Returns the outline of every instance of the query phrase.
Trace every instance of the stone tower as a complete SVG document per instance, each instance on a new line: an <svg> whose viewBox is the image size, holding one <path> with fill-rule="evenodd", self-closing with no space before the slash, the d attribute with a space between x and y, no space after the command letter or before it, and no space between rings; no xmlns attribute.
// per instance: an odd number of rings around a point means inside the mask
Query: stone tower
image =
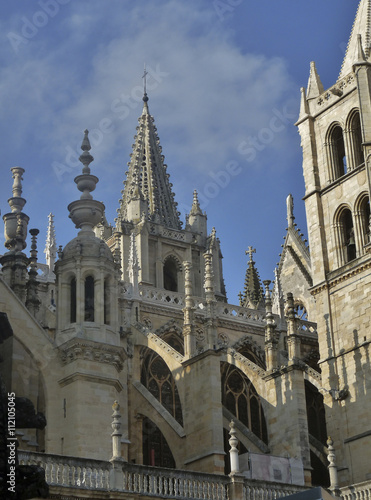
<svg viewBox="0 0 371 500"><path fill-rule="evenodd" d="M313 285L310 290L315 299L320 351L320 362L328 433L334 441L338 454L337 460L341 484L369 479L371 471L369 460L364 460L371 445L370 420L371 402L368 394L371 388L370 357L370 306L369 299L371 290L370 219L371 99L371 49L370 44L371 0L361 0L359 5L338 81L325 91L313 61L311 65L308 89L302 89L300 117L297 123L302 140L306 211L307 215Z"/></svg>

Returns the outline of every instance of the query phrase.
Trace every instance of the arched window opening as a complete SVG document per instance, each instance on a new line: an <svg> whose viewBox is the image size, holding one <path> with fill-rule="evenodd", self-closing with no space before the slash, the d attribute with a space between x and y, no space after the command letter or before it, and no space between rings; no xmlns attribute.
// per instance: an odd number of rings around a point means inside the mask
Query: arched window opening
<svg viewBox="0 0 371 500"><path fill-rule="evenodd" d="M177 334L172 332L168 332L161 336L161 338L173 348L181 354L184 355L184 347L183 340L177 336L179 335Z"/></svg>
<svg viewBox="0 0 371 500"><path fill-rule="evenodd" d="M310 457L312 470L311 472L312 480L312 487L321 486L326 488L330 486L330 481L328 468L322 462L315 454L311 449L310 453Z"/></svg>
<svg viewBox="0 0 371 500"><path fill-rule="evenodd" d="M93 276L88 276L85 280L85 309L84 320L88 322L94 322L94 280Z"/></svg>
<svg viewBox="0 0 371 500"><path fill-rule="evenodd" d="M324 445L326 445L327 436L325 412L323 397L317 389L309 382L305 380L306 407L307 411L308 429L310 435L311 435Z"/></svg>
<svg viewBox="0 0 371 500"><path fill-rule="evenodd" d="M346 173L347 169L347 165L345 151L345 147L343 133L342 129L338 124L332 131L330 140L332 165L333 171L334 180L342 176Z"/></svg>
<svg viewBox="0 0 371 500"><path fill-rule="evenodd" d="M76 321L76 278L72 278L70 282L70 323L75 323Z"/></svg>
<svg viewBox="0 0 371 500"><path fill-rule="evenodd" d="M341 237L343 250L343 255L345 262L350 262L356 258L356 250L354 230L352 215L350 209L345 209L342 213L340 219L340 228L342 233Z"/></svg>
<svg viewBox="0 0 371 500"><path fill-rule="evenodd" d="M176 292L178 291L178 275L177 277L178 272L177 265L175 259L170 257L165 261L163 269L163 281L165 290Z"/></svg>
<svg viewBox="0 0 371 500"><path fill-rule="evenodd" d="M109 282L106 278L106 280L104 280L104 324L109 325L110 323L110 299L111 301L110 292Z"/></svg>
<svg viewBox="0 0 371 500"><path fill-rule="evenodd" d="M309 321L308 320L308 316L307 311L305 307L302 303L298 303L295 307L295 317L301 320Z"/></svg>
<svg viewBox="0 0 371 500"><path fill-rule="evenodd" d="M162 357L150 349L145 348L142 353L141 382L151 393L166 409L177 421L181 425L183 425L183 420L181 404L176 384L171 372Z"/></svg>
<svg viewBox="0 0 371 500"><path fill-rule="evenodd" d="M370 206L369 197L364 197L360 204L360 214L361 216L360 221L361 227L362 241L363 245L369 244L370 240Z"/></svg>
<svg viewBox="0 0 371 500"><path fill-rule="evenodd" d="M176 464L169 446L161 431L156 424L146 417L144 417L142 424L142 433L143 455L143 465L171 468L175 468Z"/></svg>
<svg viewBox="0 0 371 500"><path fill-rule="evenodd" d="M364 158L364 154L362 144L362 133L359 112L355 112L350 122L351 144L354 162L354 168L355 168L361 165L365 162Z"/></svg>
<svg viewBox="0 0 371 500"><path fill-rule="evenodd" d="M266 367L264 359L255 354L248 345L245 345L238 349L238 352L245 357L254 363L258 366L264 369L266 369Z"/></svg>
<svg viewBox="0 0 371 500"><path fill-rule="evenodd" d="M265 417L260 399L253 385L247 376L240 370L232 365L223 362L222 367L222 395L223 405L239 420L264 442L268 444L268 438Z"/></svg>

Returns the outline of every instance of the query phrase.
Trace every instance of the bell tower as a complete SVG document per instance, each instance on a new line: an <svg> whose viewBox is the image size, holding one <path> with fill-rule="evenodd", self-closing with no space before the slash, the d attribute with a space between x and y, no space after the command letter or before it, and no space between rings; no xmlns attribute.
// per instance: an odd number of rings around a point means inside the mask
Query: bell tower
<svg viewBox="0 0 371 500"><path fill-rule="evenodd" d="M310 290L316 302L316 312L320 349L319 365L322 371L322 390L324 397L328 433L334 441L338 457L339 476L341 484L363 481L370 478L371 470L368 456L371 444L371 432L370 423L371 401L368 393L371 389L370 357L370 308L369 299L371 291L370 199L371 137L371 75L370 44L371 0L360 0L341 71L337 82L325 91L313 61L307 89L302 88L300 117L297 123L301 137L305 186L305 201L311 257L313 285Z"/></svg>

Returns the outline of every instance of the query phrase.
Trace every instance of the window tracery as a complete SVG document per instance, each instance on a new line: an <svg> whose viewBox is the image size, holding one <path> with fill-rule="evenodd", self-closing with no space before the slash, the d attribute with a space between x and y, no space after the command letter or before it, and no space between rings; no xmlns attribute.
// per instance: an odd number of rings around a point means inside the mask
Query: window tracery
<svg viewBox="0 0 371 500"><path fill-rule="evenodd" d="M248 377L240 370L234 366L223 362L222 367L222 399L224 406L258 437L267 444L268 438L266 424L264 413L259 395Z"/></svg>

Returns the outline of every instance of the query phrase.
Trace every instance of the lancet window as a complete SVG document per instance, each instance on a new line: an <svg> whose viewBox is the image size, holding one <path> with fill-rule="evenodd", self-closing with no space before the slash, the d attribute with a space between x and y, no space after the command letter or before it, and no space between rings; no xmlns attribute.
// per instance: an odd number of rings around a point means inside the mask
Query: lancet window
<svg viewBox="0 0 371 500"><path fill-rule="evenodd" d="M330 166L330 179L335 180L339 178L344 175L347 171L347 161L345 151L345 145L344 140L343 131L340 125L335 125L330 131L328 137L329 158Z"/></svg>
<svg viewBox="0 0 371 500"><path fill-rule="evenodd" d="M175 468L176 464L169 446L163 434L156 424L146 417L144 417L142 423L142 434L143 456L143 464L153 466L171 468Z"/></svg>
<svg viewBox="0 0 371 500"><path fill-rule="evenodd" d="M77 278L73 277L70 282L70 323L75 323L76 321L76 279Z"/></svg>
<svg viewBox="0 0 371 500"><path fill-rule="evenodd" d="M223 362L222 367L222 397L224 406L258 437L264 442L268 442L266 423L263 409L260 398L249 378L240 370L234 366Z"/></svg>
<svg viewBox="0 0 371 500"><path fill-rule="evenodd" d="M95 293L94 286L94 276L87 276L85 280L84 287L85 294L84 309L84 320L88 322L94 322L94 297Z"/></svg>
<svg viewBox="0 0 371 500"><path fill-rule="evenodd" d="M147 348L146 347L142 354L141 375L141 382L151 393L167 410L177 421L179 424L183 425L183 421L181 404L176 384L171 372L162 357L152 350Z"/></svg>
<svg viewBox="0 0 371 500"><path fill-rule="evenodd" d="M165 290L176 292L178 292L178 268L176 260L172 257L170 257L164 262L163 273L163 281Z"/></svg>
<svg viewBox="0 0 371 500"><path fill-rule="evenodd" d="M356 168L364 163L364 156L362 144L362 135L360 117L359 112L355 111L350 117L349 122L349 128L350 150L352 162L352 168Z"/></svg>

